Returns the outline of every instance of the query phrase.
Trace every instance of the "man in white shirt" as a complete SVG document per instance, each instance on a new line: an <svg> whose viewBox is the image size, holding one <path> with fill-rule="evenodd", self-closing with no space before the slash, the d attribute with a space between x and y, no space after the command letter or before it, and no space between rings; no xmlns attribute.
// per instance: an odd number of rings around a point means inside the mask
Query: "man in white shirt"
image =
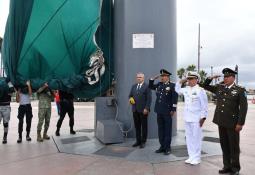
<svg viewBox="0 0 255 175"><path fill-rule="evenodd" d="M32 116L33 118L31 102L30 98L32 94L32 89L30 83L30 81L27 81L25 86L21 88L21 86L18 90L16 94L16 101L19 102L18 114L17 118L19 119L18 128L18 132L19 136L17 142L17 143L21 143L22 142L22 138L23 126L24 116L26 116L26 130L27 134L26 135L26 139L27 141L31 141L30 132L31 128Z"/></svg>
<svg viewBox="0 0 255 175"><path fill-rule="evenodd" d="M180 94L184 95L185 103L184 113L183 113L185 124L185 129L186 141L188 152L189 157L185 162L185 163L193 165L198 165L201 161L201 156L202 134L202 127L205 120L208 114L208 101L207 96L205 90L198 86L198 84L200 77L198 73L194 72L188 72L187 75L186 79L180 80L180 82L176 84L176 88L175 89L178 94ZM182 88L182 84L187 82L187 86Z"/></svg>

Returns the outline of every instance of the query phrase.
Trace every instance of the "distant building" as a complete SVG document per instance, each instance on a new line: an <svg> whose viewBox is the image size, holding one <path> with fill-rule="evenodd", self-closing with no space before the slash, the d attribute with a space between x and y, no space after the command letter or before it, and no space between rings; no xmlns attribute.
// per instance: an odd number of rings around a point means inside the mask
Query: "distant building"
<svg viewBox="0 0 255 175"><path fill-rule="evenodd" d="M255 95L255 89L249 89L247 90L249 95Z"/></svg>

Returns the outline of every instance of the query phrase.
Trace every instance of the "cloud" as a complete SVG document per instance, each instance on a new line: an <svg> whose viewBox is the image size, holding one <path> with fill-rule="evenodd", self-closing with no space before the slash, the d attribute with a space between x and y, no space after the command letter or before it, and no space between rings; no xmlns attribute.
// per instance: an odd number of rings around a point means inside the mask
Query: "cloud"
<svg viewBox="0 0 255 175"><path fill-rule="evenodd" d="M4 34L5 26L9 10L9 0L0 0L0 35L2 38Z"/></svg>
<svg viewBox="0 0 255 175"><path fill-rule="evenodd" d="M185 0L177 0L177 20L178 56L178 67L185 67L190 64L197 64L198 24L199 22L201 25L201 44L203 47L201 50L201 68L207 71L208 74L212 73L210 67L214 66L214 71L220 73L222 68L227 67L233 68L237 65L239 65L239 82L250 88L255 88L254 78L251 76L255 65L255 49L253 48L255 44L255 37L254 33L255 29L255 24L253 21L255 17L255 10L254 12L255 1L251 0L216 0L212 1L196 0L189 1Z"/></svg>
<svg viewBox="0 0 255 175"><path fill-rule="evenodd" d="M176 0L177 4L177 27L178 61L178 68L182 67L186 67L191 64L197 65L197 57L198 23L201 23L201 44L203 47L201 50L201 68L205 70L210 75L212 65L215 73L221 73L222 68L227 67L233 68L237 65L239 65L239 82L249 88L255 88L255 82L253 77L254 73L253 72L255 64L255 51L254 47L255 43L255 37L254 33L255 29L255 23L253 22L255 18L255 0L215 0L211 1L207 0ZM0 36L3 36L5 23L7 18L9 5L9 0L0 0Z"/></svg>

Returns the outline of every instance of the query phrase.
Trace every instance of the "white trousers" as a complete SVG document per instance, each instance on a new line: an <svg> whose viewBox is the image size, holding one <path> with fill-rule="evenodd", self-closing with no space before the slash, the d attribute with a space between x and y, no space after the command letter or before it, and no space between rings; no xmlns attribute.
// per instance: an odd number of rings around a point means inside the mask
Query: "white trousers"
<svg viewBox="0 0 255 175"><path fill-rule="evenodd" d="M194 161L200 161L201 155L202 136L202 128L200 126L199 122L185 122L185 129L186 141L189 158L190 159Z"/></svg>

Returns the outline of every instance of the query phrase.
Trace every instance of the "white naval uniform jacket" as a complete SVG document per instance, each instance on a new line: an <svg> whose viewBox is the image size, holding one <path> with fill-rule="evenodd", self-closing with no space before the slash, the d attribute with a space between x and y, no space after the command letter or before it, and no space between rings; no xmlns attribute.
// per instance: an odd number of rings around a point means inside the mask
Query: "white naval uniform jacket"
<svg viewBox="0 0 255 175"><path fill-rule="evenodd" d="M208 99L205 90L200 87L197 85L193 87L187 86L183 88L181 88L181 84L180 83L176 83L176 87L175 88L176 92L180 95L183 94L184 96L185 101L184 114L184 120L187 122L199 122L201 118L206 118L208 114Z"/></svg>

